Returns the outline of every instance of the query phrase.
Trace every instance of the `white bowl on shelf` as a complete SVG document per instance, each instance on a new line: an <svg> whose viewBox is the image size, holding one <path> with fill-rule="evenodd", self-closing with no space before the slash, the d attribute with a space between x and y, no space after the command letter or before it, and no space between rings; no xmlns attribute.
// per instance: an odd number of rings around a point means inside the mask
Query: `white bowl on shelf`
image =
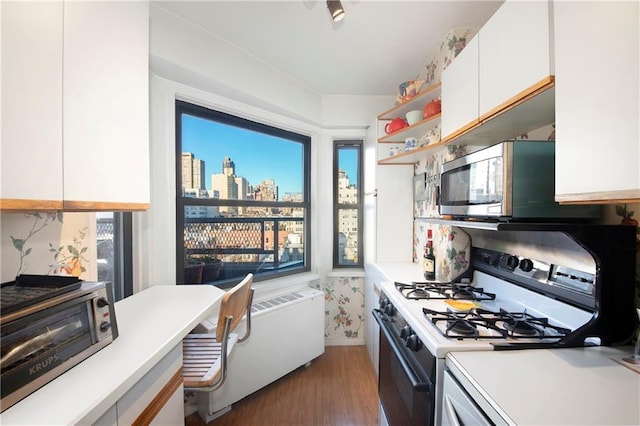
<svg viewBox="0 0 640 426"><path fill-rule="evenodd" d="M409 125L412 125L417 123L423 119L423 111L421 110L413 110L406 113L406 119Z"/></svg>

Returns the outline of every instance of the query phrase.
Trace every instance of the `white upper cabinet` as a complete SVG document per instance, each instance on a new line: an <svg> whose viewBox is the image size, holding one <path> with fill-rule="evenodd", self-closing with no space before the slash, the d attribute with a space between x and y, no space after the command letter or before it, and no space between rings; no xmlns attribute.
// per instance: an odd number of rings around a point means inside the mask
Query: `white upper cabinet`
<svg viewBox="0 0 640 426"><path fill-rule="evenodd" d="M147 2L4 2L0 3L2 14L2 190L0 207L2 211L63 209L68 210L144 210L149 206L149 99L148 95L149 7Z"/></svg>
<svg viewBox="0 0 640 426"><path fill-rule="evenodd" d="M442 98L441 129L442 139L448 139L453 137L469 128L478 124L479 112L478 106L479 82L478 70L479 52L479 38L477 34L465 47L455 59L442 73Z"/></svg>
<svg viewBox="0 0 640 426"><path fill-rule="evenodd" d="M64 20L64 82L63 86L64 148L64 196L66 209L82 209L86 203L107 209L114 204L121 204L116 208L137 209L149 203L149 91L148 86L149 28L149 7L147 2L74 2L65 3Z"/></svg>
<svg viewBox="0 0 640 426"><path fill-rule="evenodd" d="M546 1L519 1L507 0L479 31L479 110L480 120L503 109L532 91L548 82L548 77L554 75L554 68L552 50L550 10L552 6Z"/></svg>
<svg viewBox="0 0 640 426"><path fill-rule="evenodd" d="M1 47L2 65L1 73L2 95L1 192L2 206L9 204L16 208L27 204L38 209L62 209L62 57L63 45L62 34L63 2L0 2L2 21ZM38 200L38 205L28 204L30 200Z"/></svg>
<svg viewBox="0 0 640 426"><path fill-rule="evenodd" d="M639 58L640 47L639 14L639 2L569 2L559 1L554 3L556 88L556 200L560 202L640 202L640 161Z"/></svg>

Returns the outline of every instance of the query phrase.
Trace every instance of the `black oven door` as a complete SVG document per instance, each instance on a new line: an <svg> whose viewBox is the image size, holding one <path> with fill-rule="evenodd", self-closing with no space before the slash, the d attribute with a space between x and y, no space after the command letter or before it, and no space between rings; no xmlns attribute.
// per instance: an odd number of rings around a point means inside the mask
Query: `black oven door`
<svg viewBox="0 0 640 426"><path fill-rule="evenodd" d="M380 327L379 370L379 396L387 421L390 426L426 425L431 426L434 420L434 373L430 378L429 371L429 364L435 365L435 358L423 347L417 351L412 351L398 335L391 322L378 311L374 310L373 314ZM426 362L420 359L425 358Z"/></svg>

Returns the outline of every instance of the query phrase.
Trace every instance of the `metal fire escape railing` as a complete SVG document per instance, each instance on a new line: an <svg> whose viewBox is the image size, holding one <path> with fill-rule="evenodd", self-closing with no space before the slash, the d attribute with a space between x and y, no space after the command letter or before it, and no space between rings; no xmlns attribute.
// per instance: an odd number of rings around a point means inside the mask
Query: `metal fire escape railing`
<svg viewBox="0 0 640 426"><path fill-rule="evenodd" d="M235 262L254 262L271 263L274 268L280 264L280 250L287 247L288 242L287 235L291 232L287 231L286 224L297 223L299 227L304 227L304 218L295 217L271 218L237 218L218 217L214 218L185 218L184 233L184 246L186 255L214 255L220 258L231 259Z"/></svg>

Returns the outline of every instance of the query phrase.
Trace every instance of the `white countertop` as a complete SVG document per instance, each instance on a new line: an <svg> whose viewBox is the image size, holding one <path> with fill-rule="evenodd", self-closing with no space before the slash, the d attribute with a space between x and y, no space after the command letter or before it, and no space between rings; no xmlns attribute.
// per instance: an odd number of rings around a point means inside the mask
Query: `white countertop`
<svg viewBox="0 0 640 426"><path fill-rule="evenodd" d="M21 424L36 425L54 424L58 425L87 424L93 423L121 397L192 330L196 325L212 312L224 293L220 288L204 285L167 285L148 288L115 304L115 314L120 336L109 345L0 414L0 424L7 425Z"/></svg>
<svg viewBox="0 0 640 426"><path fill-rule="evenodd" d="M521 425L588 425L611 425L615 424L640 425L640 375L612 359L619 359L631 355L633 347L596 347L563 349L451 353L447 355L447 364L455 373L461 373L465 381L473 387L472 392L478 392L492 408L496 410L507 423Z"/></svg>

